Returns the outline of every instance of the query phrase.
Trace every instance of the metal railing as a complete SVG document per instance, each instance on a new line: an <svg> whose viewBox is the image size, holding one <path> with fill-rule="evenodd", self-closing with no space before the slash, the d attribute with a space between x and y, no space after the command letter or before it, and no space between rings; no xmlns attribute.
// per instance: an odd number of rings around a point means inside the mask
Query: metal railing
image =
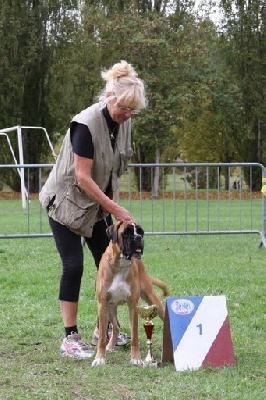
<svg viewBox="0 0 266 400"><path fill-rule="evenodd" d="M258 163L174 163L170 164L129 164L127 173L121 178L118 202L128 209L134 217L144 228L146 235L198 235L221 234L259 234L261 238L261 245L266 246L265 234L266 230L266 197L259 191L252 190L254 183L261 179L262 186L266 185L266 170L264 166ZM34 170L38 178L38 192L40 190L54 164L12 164L8 165L0 165L0 169L11 168L23 168L27 193L26 208L22 207L18 197L11 192L0 192L0 215L6 216L4 224L0 224L0 238L45 237L51 236L46 211L42 209L38 199L38 193L32 193L31 186L31 176Z"/></svg>

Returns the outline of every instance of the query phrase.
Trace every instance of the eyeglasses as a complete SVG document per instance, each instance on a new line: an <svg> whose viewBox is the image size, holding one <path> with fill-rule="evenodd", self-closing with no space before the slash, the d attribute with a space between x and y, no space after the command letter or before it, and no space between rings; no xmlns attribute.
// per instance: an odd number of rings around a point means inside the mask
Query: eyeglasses
<svg viewBox="0 0 266 400"><path fill-rule="evenodd" d="M133 115L136 115L140 113L140 110L136 109L133 109L129 107L123 106L122 106L117 103L117 107L122 111L129 112Z"/></svg>

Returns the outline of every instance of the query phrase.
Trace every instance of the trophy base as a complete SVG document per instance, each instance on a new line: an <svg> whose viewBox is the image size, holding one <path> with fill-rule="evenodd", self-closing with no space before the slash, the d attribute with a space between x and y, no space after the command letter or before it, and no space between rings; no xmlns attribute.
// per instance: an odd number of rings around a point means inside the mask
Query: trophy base
<svg viewBox="0 0 266 400"><path fill-rule="evenodd" d="M156 361L152 354L150 353L148 353L148 354L144 361L143 362L143 366L146 367L158 367L160 364L160 362Z"/></svg>
<svg viewBox="0 0 266 400"><path fill-rule="evenodd" d="M143 363L143 367L154 367L152 368L156 367L155 368L160 366L161 363L156 361L148 362L144 361Z"/></svg>

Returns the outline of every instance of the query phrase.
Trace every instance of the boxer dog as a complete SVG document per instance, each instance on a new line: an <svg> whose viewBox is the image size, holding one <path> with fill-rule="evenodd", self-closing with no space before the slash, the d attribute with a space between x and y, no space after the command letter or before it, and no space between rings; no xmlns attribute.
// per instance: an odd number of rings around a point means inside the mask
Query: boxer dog
<svg viewBox="0 0 266 400"><path fill-rule="evenodd" d="M147 274L141 259L143 253L144 245L143 238L144 232L140 225L132 221L120 221L113 225L107 228L107 234L110 240L109 244L100 262L96 282L96 295L98 302L99 334L97 352L94 360L91 366L105 365L106 351L113 351L116 343L119 332L119 324L117 318L117 307L121 304L127 303L129 308L129 313L131 332L131 363L135 365L142 365L138 339L138 313L137 308L138 302L141 296L149 305L153 304L157 305L160 317L164 319L164 308L159 298L152 287L154 285L160 287L163 291L165 296L168 295L168 288L165 283ZM108 321L111 322L113 329L111 337L106 347L106 334Z"/></svg>

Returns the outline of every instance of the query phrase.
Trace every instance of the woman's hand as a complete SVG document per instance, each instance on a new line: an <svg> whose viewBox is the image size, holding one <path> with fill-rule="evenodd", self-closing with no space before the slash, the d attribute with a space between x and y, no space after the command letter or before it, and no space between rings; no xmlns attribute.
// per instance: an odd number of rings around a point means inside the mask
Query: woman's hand
<svg viewBox="0 0 266 400"><path fill-rule="evenodd" d="M113 215L117 221L126 221L124 220L132 221L134 220L129 211L122 207L117 205L117 211L116 209L113 213Z"/></svg>

